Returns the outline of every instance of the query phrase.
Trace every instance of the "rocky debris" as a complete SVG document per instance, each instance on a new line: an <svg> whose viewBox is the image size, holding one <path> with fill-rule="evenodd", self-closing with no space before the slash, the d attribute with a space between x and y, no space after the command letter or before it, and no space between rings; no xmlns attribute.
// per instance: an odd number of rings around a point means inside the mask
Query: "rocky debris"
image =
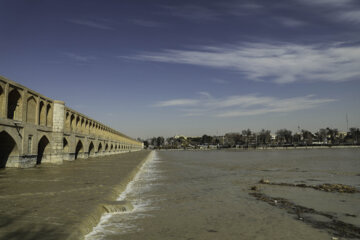
<svg viewBox="0 0 360 240"><path fill-rule="evenodd" d="M275 198L271 197L259 192L251 192L248 194L252 196L259 200L265 202L272 206L286 210L290 214L296 215L298 220L300 220L316 228L328 230L327 231L331 234L337 237L342 237L349 238L360 239L360 228L354 225L337 220L336 216L326 213L318 211L314 209L295 204L283 198ZM326 217L330 221L321 221L311 217L311 215L318 215ZM306 214L306 216L303 215Z"/></svg>
<svg viewBox="0 0 360 240"><path fill-rule="evenodd" d="M104 210L108 213L123 212L125 212L133 210L133 205L132 207L131 203L124 201L109 201L103 205Z"/></svg>
<svg viewBox="0 0 360 240"><path fill-rule="evenodd" d="M259 190L258 189L258 187L256 186L252 186L250 189L250 190L255 191Z"/></svg>
<svg viewBox="0 0 360 240"><path fill-rule="evenodd" d="M348 185L340 184L329 184L329 183L317 185L313 186L313 185L300 184L282 183L275 183L271 182L268 180L261 179L259 182L260 184L264 184L282 186L296 187L307 188L312 188L316 190L324 191L329 192L350 193L359 193L360 191L358 190L354 187Z"/></svg>
<svg viewBox="0 0 360 240"><path fill-rule="evenodd" d="M330 192L351 193L354 193L359 192L356 188L351 186L340 184L323 184L321 185L314 186L314 189Z"/></svg>

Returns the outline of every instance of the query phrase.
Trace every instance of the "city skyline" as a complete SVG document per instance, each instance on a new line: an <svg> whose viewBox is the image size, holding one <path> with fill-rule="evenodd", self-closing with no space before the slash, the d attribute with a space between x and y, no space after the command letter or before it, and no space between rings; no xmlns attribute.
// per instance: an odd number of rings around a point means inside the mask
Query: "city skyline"
<svg viewBox="0 0 360 240"><path fill-rule="evenodd" d="M0 6L0 43L0 74L51 98L64 100L66 105L106 124L132 137L172 136L176 135L195 136L206 134L217 135L249 129L258 131L264 128L273 132L284 127L295 132L299 127L313 132L326 127L336 128L346 132L347 122L349 127L360 127L360 82L360 40L358 35L360 19L360 3L354 0L340 0L246 1L196 1L150 1L78 1L66 2L53 0L49 1L1 1Z"/></svg>

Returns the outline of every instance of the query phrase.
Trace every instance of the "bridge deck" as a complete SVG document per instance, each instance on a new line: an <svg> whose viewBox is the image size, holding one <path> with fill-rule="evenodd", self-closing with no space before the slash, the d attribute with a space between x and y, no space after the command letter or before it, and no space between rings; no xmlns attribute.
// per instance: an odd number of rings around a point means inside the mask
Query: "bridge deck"
<svg viewBox="0 0 360 240"><path fill-rule="evenodd" d="M107 201L113 201L123 189L136 172L149 153L148 151L134 152L96 158L83 159L72 162L66 162L61 166L42 165L35 168L23 169L8 169L0 171L0 238L9 240L16 239L30 240L51 239L81 239L84 234L91 230L98 221L103 211L101 206Z"/></svg>

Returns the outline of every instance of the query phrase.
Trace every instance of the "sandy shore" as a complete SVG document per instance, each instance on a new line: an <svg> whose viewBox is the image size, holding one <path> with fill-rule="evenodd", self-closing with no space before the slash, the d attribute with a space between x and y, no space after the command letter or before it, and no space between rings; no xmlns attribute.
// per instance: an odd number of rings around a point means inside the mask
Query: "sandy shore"
<svg viewBox="0 0 360 240"><path fill-rule="evenodd" d="M82 239L85 234L91 231L105 211L103 205L115 200L134 176L149 154L149 151L136 152L69 162L59 166L45 165L28 169L6 169L0 171L0 239L8 240L17 239L27 240L52 239Z"/></svg>

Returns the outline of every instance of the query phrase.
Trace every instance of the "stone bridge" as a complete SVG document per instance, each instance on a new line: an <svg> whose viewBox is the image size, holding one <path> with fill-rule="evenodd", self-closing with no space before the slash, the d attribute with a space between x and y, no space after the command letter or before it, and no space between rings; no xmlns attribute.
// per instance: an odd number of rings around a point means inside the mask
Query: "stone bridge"
<svg viewBox="0 0 360 240"><path fill-rule="evenodd" d="M17 83L0 76L0 168L11 167L32 167L38 164L45 163L49 163L60 164L64 161L71 161L80 158L85 158L116 154L124 152L141 150L143 148L142 143L135 140L85 115L65 106L64 102L51 99Z"/></svg>

